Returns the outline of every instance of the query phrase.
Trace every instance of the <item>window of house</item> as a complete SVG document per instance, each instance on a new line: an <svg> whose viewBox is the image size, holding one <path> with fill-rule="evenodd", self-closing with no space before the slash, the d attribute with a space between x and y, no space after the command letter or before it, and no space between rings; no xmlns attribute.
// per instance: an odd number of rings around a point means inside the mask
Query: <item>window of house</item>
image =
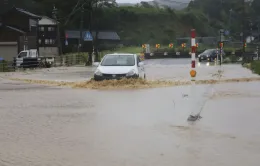
<svg viewBox="0 0 260 166"><path fill-rule="evenodd" d="M44 31L44 27L39 27L40 32L41 31Z"/></svg>
<svg viewBox="0 0 260 166"><path fill-rule="evenodd" d="M54 31L55 30L54 27L48 27L48 31Z"/></svg>
<svg viewBox="0 0 260 166"><path fill-rule="evenodd" d="M50 44L54 44L54 40L52 39L50 39Z"/></svg>
<svg viewBox="0 0 260 166"><path fill-rule="evenodd" d="M50 43L49 39L45 39L45 44L50 44Z"/></svg>

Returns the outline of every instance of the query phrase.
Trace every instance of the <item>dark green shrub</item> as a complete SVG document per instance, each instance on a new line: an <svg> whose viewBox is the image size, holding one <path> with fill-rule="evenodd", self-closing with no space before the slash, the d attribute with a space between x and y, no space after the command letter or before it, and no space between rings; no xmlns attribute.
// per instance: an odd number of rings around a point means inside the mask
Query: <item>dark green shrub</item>
<svg viewBox="0 0 260 166"><path fill-rule="evenodd" d="M0 72L8 72L9 71L8 62L3 60L4 61L0 61Z"/></svg>
<svg viewBox="0 0 260 166"><path fill-rule="evenodd" d="M251 70L255 73L260 75L260 61L253 61L251 64Z"/></svg>

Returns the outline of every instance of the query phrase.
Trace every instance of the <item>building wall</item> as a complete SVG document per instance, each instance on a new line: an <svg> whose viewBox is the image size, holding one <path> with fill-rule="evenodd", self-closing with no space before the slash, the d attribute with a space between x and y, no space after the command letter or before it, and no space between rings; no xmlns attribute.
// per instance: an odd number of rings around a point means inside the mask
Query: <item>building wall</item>
<svg viewBox="0 0 260 166"><path fill-rule="evenodd" d="M17 42L20 35L21 36L22 34L13 30L9 29L5 27L1 27L0 30L0 42Z"/></svg>
<svg viewBox="0 0 260 166"><path fill-rule="evenodd" d="M58 56L58 47L39 47L39 55L45 57L51 57Z"/></svg>
<svg viewBox="0 0 260 166"><path fill-rule="evenodd" d="M19 52L25 49L37 49L37 45L36 40L37 42L36 36L25 36L27 37L22 36L19 38L18 45L18 52Z"/></svg>
<svg viewBox="0 0 260 166"><path fill-rule="evenodd" d="M0 57L4 58L4 60L9 61L13 61L13 57L17 56L17 52L18 48L17 42L0 42Z"/></svg>
<svg viewBox="0 0 260 166"><path fill-rule="evenodd" d="M55 25L40 25L38 26L38 30L39 46L42 47L56 47L57 45L57 40L56 42L57 34L57 26Z"/></svg>

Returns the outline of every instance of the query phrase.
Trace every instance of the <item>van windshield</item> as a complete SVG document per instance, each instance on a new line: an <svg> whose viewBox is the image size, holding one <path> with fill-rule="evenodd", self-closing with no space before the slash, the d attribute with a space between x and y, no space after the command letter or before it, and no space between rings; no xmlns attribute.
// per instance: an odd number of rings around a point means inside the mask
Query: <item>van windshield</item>
<svg viewBox="0 0 260 166"><path fill-rule="evenodd" d="M22 58L27 56L27 52L21 52L20 54L19 52L18 58Z"/></svg>
<svg viewBox="0 0 260 166"><path fill-rule="evenodd" d="M106 55L103 60L101 64L101 66L134 66L135 64L135 60L134 55L122 55L118 54L120 55Z"/></svg>

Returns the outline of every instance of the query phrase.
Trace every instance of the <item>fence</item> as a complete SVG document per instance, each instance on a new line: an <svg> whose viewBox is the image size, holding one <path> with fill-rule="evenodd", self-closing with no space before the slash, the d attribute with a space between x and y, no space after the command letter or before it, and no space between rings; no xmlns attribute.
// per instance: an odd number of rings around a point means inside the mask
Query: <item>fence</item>
<svg viewBox="0 0 260 166"><path fill-rule="evenodd" d="M92 60L93 55L91 56L90 57L88 53L76 53L72 54L67 54L60 56L52 57L30 58L23 58L23 60L14 58L13 61L10 61L0 60L0 72L11 72L22 69L29 69L42 68L46 68L64 66L84 66L91 65L94 60L93 58ZM99 60L103 57L105 53L98 53L99 57L98 58Z"/></svg>
<svg viewBox="0 0 260 166"><path fill-rule="evenodd" d="M80 54L74 53L76 54L67 54L61 56L57 56L53 58L47 58L49 57L41 58L40 60L36 58L25 58L21 61L17 60L9 61L0 60L0 72L13 72L19 70L41 68L46 68L64 66L84 66L91 65L93 59L89 57L90 56L86 53L78 53ZM140 58L143 60L146 59L167 58L189 58L192 56L187 52L157 52L149 54L151 53L140 54ZM226 62L239 62L243 57L243 63L247 63L251 62L255 60L260 60L259 56L257 56L256 52L247 52L243 54L241 50L237 52L236 52L225 57L230 59ZM103 57L105 53L99 53L99 60ZM197 54L195 55L197 55L201 52L197 52Z"/></svg>

